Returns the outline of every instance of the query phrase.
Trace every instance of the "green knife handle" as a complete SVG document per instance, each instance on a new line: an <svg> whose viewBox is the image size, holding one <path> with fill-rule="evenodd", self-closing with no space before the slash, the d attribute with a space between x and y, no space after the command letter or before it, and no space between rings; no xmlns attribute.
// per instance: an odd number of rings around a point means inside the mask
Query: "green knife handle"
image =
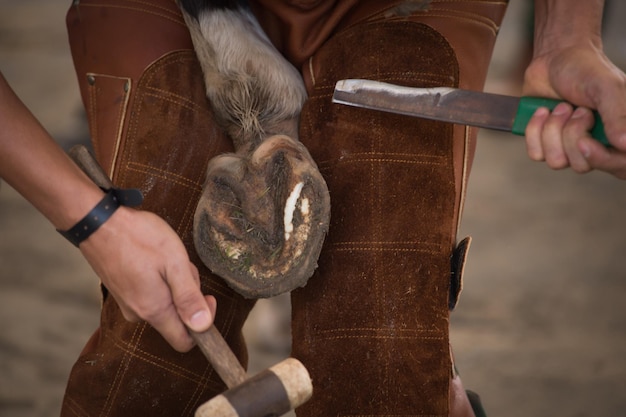
<svg viewBox="0 0 626 417"><path fill-rule="evenodd" d="M519 105L512 129L512 133L519 135L525 135L526 126L537 109L541 107L546 107L551 110L563 101L553 99L530 97L521 97ZM592 137L607 147L611 146L606 136L603 123L600 116L597 111L594 111L595 123L590 132Z"/></svg>

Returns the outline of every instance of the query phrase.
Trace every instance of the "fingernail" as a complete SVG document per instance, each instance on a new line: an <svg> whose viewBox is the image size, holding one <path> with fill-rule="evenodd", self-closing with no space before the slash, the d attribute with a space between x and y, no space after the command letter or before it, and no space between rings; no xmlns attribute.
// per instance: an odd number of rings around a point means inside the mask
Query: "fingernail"
<svg viewBox="0 0 626 417"><path fill-rule="evenodd" d="M205 310L201 310L193 314L190 319L190 326L192 330L197 331L201 331L205 330L210 326L211 318L209 312Z"/></svg>
<svg viewBox="0 0 626 417"><path fill-rule="evenodd" d="M578 107L574 112L572 115L572 118L579 118L585 115L586 111L584 108Z"/></svg>
<svg viewBox="0 0 626 417"><path fill-rule="evenodd" d="M561 103L557 105L552 112L553 115L561 115L565 114L570 111L570 108L568 104L564 103Z"/></svg>
<svg viewBox="0 0 626 417"><path fill-rule="evenodd" d="M580 144L579 145L579 149L585 159L588 159L590 155L590 149L586 144L582 143Z"/></svg>

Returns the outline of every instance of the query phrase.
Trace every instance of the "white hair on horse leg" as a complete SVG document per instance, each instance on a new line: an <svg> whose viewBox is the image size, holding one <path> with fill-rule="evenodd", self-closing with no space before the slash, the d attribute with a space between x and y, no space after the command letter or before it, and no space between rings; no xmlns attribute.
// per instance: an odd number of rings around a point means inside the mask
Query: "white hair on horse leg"
<svg viewBox="0 0 626 417"><path fill-rule="evenodd" d="M236 9L206 9L199 12L198 20L186 16L196 51L203 69L208 97L218 117L233 139L240 137L245 141L252 140L278 133L294 133L298 132L280 132L286 121L297 119L306 97L306 91L300 74L274 47L261 28L251 11L245 8Z"/></svg>

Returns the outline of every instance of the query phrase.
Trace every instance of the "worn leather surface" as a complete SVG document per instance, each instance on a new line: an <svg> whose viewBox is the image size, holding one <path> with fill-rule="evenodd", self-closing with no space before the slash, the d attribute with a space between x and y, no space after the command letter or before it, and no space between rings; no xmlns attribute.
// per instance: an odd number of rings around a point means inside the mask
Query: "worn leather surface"
<svg viewBox="0 0 626 417"><path fill-rule="evenodd" d="M457 56L460 76L458 82L460 88L479 90L483 88L497 32L509 0L457 0L452 2L444 0L286 0L249 0L261 24L279 50L297 67L301 68L305 82L310 90L315 82L315 74L320 70L319 63L313 54L332 36L355 25L380 20L394 21L413 20L428 25L444 36ZM465 140L454 141L456 192L455 231L460 220L467 182L476 145L477 128L455 126L455 135L465 135ZM405 41L419 44L419 39L411 40ZM335 57L341 61L347 57Z"/></svg>
<svg viewBox="0 0 626 417"><path fill-rule="evenodd" d="M101 163L110 168L115 185L123 187L139 188L145 196L142 208L154 212L166 220L181 237L193 262L199 269L203 292L217 296L219 307L215 323L242 362L247 360L241 328L253 303L236 294L218 277L210 273L198 258L193 248L192 228L194 211L202 190L208 160L215 155L232 150L232 144L216 126L205 97L202 74L184 27L173 2L149 3L129 1L103 3L82 1L68 13L68 27L81 90L84 97L94 144ZM100 327L88 343L72 370L63 404L62 416L173 416L191 416L199 405L226 388L198 349L186 354L176 353L153 328L144 323L128 323L112 297L104 297ZM142 47L152 42L162 42L160 47ZM97 74L95 80L88 81L88 74ZM128 42L123 35L136 37ZM130 80L130 86L124 89L125 80Z"/></svg>
<svg viewBox="0 0 626 417"><path fill-rule="evenodd" d="M306 287L294 294L294 352L313 373L315 393L313 400L298 412L298 416L364 416L469 415L462 387L452 379L447 330L450 261L475 139L474 129L335 106L329 103L335 79L358 76L417 86L455 86L482 89L497 27L507 4L499 1L431 1L429 10L413 10L408 16L394 9L399 1L254 1L253 6L273 41L301 69L311 95L302 116L301 134L331 189L332 211L330 233L319 261L319 270ZM201 191L207 161L213 156L233 148L216 126L203 93L202 77L187 32L174 1L111 0L105 3L83 0L67 14L70 42L97 156L118 186L141 188L146 197L144 207L164 217L181 236L201 273L204 291L218 296L217 322L233 349L246 361L240 329L252 304L241 299L201 265L191 243L192 214ZM149 325L126 323L111 297L104 301L101 328L94 334L72 371L63 408L63 416L192 415L196 406L224 388L197 350L185 355L174 352Z"/></svg>
<svg viewBox="0 0 626 417"><path fill-rule="evenodd" d="M481 90L495 37L506 3L462 1L452 3L432 1L429 8L406 15L394 15L392 7L373 14L373 4L365 2L365 10L351 9L351 16L367 16L355 21L346 16L302 67L311 96L302 113L301 139L311 151L328 183L332 198L331 226L317 272L306 288L293 292L294 354L309 366L316 384L316 397L299 410L299 416L335 415L344 416L473 415L458 376L450 379L450 359L447 354L449 266L476 137L474 129L381 114L360 109L343 108L329 103L335 81L342 78L366 78L419 87L452 86ZM301 63L296 55L290 55L290 47L278 42L295 64ZM284 25L297 33L299 24ZM329 2L313 2L319 8ZM323 38L324 28L316 36Z"/></svg>
<svg viewBox="0 0 626 417"><path fill-rule="evenodd" d="M129 125L126 119L135 96L132 92L146 68L152 63L167 53L177 50L193 50L187 28L174 1L164 0L151 2L132 0L81 0L70 8L66 20L70 45L83 102L87 112L92 141L97 158L107 173L112 174ZM89 78L93 78L95 82L90 85Z"/></svg>
<svg viewBox="0 0 626 417"><path fill-rule="evenodd" d="M427 26L418 23L381 21L357 25L333 37L313 56L320 69L315 77L316 83L301 116L301 140L309 149L327 182L332 199L331 223L317 272L306 287L293 293L293 354L307 366L315 383L315 397L298 412L302 416L412 416L416 415L447 416L451 362L448 350L448 283L452 247L450 243L455 199L452 125L331 104L330 100L336 80L349 77L370 79L421 87L445 86L454 87L458 84L458 67L454 52L443 37ZM413 45L408 39L420 39L420 45Z"/></svg>

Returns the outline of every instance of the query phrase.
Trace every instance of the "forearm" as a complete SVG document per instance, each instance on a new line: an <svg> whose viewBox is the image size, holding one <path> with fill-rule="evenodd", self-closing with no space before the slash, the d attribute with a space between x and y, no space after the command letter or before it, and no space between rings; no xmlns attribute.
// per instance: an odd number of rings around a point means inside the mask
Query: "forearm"
<svg viewBox="0 0 626 417"><path fill-rule="evenodd" d="M63 230L70 228L95 206L102 197L102 191L91 182L54 141L16 95L0 72L0 176L35 206L57 228Z"/></svg>
<svg viewBox="0 0 626 417"><path fill-rule="evenodd" d="M602 49L601 30L604 0L586 0L582 1L564 0L535 0L535 56L546 54L555 49L561 49L573 46L579 46L583 43L588 43L597 48Z"/></svg>
<svg viewBox="0 0 626 417"><path fill-rule="evenodd" d="M116 300L124 316L130 320L146 319L177 351L186 352L193 348L193 341L187 332L188 327L197 332L205 331L212 323L216 307L215 298L202 296L197 268L190 261L184 245L177 234L164 220L152 213L120 207L95 233L80 246L81 252ZM101 200L104 193L80 170L53 140L14 93L0 72L0 175L48 218L57 229L67 230L83 218Z"/></svg>

